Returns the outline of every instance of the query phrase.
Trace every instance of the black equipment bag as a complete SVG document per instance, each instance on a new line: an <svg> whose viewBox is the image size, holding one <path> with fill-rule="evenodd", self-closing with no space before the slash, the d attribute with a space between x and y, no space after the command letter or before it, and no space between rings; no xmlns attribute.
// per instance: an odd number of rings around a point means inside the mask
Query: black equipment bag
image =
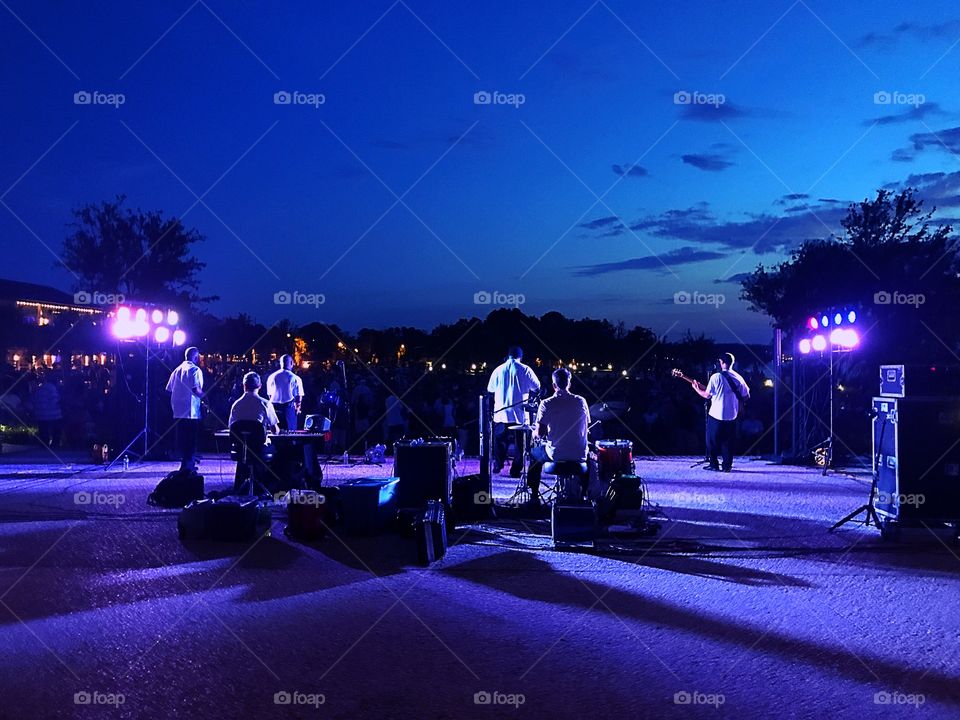
<svg viewBox="0 0 960 720"><path fill-rule="evenodd" d="M418 519L416 527L418 558L421 565L428 565L444 557L447 549L447 537L445 511L444 504L436 499L427 502L427 508Z"/></svg>
<svg viewBox="0 0 960 720"><path fill-rule="evenodd" d="M257 533L257 526L261 505L256 499L244 496L227 496L211 503L207 506L205 520L205 537L212 540L229 541L243 541L252 539Z"/></svg>
<svg viewBox="0 0 960 720"><path fill-rule="evenodd" d="M166 508L183 508L192 501L202 499L204 495L204 477L194 470L177 470L164 477L147 499L148 504Z"/></svg>

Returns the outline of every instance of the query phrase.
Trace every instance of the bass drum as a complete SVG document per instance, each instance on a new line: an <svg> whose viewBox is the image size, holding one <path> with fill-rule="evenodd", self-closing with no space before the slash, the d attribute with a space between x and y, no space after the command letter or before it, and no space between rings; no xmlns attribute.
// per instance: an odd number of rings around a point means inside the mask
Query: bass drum
<svg viewBox="0 0 960 720"><path fill-rule="evenodd" d="M608 482L617 476L634 474L634 463L632 453L632 442L628 440L617 439L613 440L600 440L596 442L599 474L601 481Z"/></svg>

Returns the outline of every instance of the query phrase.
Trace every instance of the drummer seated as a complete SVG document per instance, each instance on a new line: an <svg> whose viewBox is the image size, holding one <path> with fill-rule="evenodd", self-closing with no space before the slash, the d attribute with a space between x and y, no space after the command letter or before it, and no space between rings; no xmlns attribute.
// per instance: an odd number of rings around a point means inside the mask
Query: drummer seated
<svg viewBox="0 0 960 720"><path fill-rule="evenodd" d="M587 457L587 434L590 421L588 404L584 398L570 392L571 373L565 368L559 368L552 373L554 394L540 403L535 424L535 438L540 438L531 451L531 463L527 478L531 493L531 503L540 504L540 486L544 463L566 461L584 463Z"/></svg>
<svg viewBox="0 0 960 720"><path fill-rule="evenodd" d="M249 438L244 441L250 449L254 450L254 458L248 463L238 462L236 470L234 490L239 493L248 488L247 481L256 479L258 467L265 464L259 456L268 431L275 433L279 432L279 421L272 403L267 399L259 395L261 381L257 372L247 372L243 379L244 393L231 407L228 425L232 433L236 431L237 435L245 431L240 428L261 428L263 432L262 438Z"/></svg>

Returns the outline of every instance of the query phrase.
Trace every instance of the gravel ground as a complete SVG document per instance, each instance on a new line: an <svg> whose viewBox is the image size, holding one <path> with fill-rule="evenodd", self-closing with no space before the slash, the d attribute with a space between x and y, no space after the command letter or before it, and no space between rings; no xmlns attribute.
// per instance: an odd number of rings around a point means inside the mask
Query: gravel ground
<svg viewBox="0 0 960 720"><path fill-rule="evenodd" d="M393 534L370 538L333 537L305 546L283 536L283 512L276 510L271 534L251 543L179 542L174 511L149 508L144 498L172 465L154 462L112 472L80 465L12 464L9 456L0 469L0 718L132 717L461 718L521 717L742 718L960 717L959 558L949 533L906 531L896 544L881 540L877 530L850 525L834 535L826 532L831 523L864 501L870 484L862 472L822 476L814 470L743 460L729 476L689 468L693 458L641 460L638 468L663 516L657 537L606 544L594 550L555 551L546 521L503 520L456 530L446 559L427 569L416 567L413 541ZM204 462L208 490L231 485L232 464L213 457ZM360 467L352 475L387 474L390 468ZM327 482L343 481L349 473L331 466ZM496 495L510 495L512 480L498 480Z"/></svg>

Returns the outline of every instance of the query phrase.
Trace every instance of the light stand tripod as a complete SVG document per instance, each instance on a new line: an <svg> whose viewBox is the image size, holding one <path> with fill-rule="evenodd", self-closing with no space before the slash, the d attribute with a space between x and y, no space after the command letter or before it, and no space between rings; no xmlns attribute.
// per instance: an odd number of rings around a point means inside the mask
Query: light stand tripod
<svg viewBox="0 0 960 720"><path fill-rule="evenodd" d="M881 422L881 426L874 458L874 465L869 499L866 503L851 512L833 525L828 532L832 532L848 522L853 522L858 515L865 513L864 520L856 520L866 526L873 524L878 528L882 528L882 524L874 506L878 485L883 446L882 441L888 417L884 416Z"/></svg>
<svg viewBox="0 0 960 720"><path fill-rule="evenodd" d="M143 452L140 456L140 461L145 460L149 451L149 418L150 396L150 361L152 356L148 341L144 344L145 356L144 363L145 367L144 380L143 409L144 407L143 426L136 435L114 458L105 469L109 470L131 452L132 448L142 437L143 443ZM120 351L118 345L118 357Z"/></svg>

